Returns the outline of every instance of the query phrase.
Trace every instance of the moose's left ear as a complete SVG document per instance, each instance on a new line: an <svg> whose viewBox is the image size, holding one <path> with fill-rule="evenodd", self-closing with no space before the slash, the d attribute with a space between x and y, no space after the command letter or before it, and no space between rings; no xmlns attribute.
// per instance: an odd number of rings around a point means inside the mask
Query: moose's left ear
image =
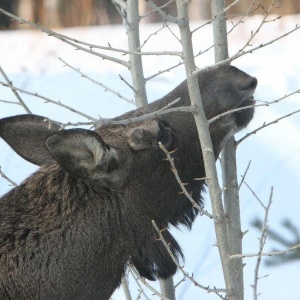
<svg viewBox="0 0 300 300"><path fill-rule="evenodd" d="M46 141L46 146L57 162L65 171L76 177L88 179L94 179L102 174L104 176L107 171L115 161L117 157L117 154L115 150L107 145L105 143L98 134L92 131L83 129L70 129L51 135Z"/></svg>

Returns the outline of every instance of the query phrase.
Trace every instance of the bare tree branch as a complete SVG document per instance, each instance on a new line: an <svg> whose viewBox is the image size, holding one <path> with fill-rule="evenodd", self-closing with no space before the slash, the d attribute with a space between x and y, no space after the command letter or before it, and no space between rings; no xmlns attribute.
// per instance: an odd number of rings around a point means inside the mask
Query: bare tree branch
<svg viewBox="0 0 300 300"><path fill-rule="evenodd" d="M234 137L231 137L226 143L222 151L222 157L221 161L222 171L223 187L224 207L228 222L226 222L227 234L230 253L242 253L242 239L243 237L241 229L239 193L238 187L235 145ZM216 63L225 59L228 58L228 50L227 33L225 5L225 1L213 0L211 2L211 6L213 21L214 51ZM235 284L231 287L233 291L228 295L229 299L240 300L244 299L243 265L242 258L232 261L232 265L227 266L227 270L225 264L223 264L223 269L224 277L229 276L231 278L225 279L226 284ZM221 258L221 260L225 260L226 257ZM230 286L226 285L227 289Z"/></svg>
<svg viewBox="0 0 300 300"><path fill-rule="evenodd" d="M253 195L258 201L262 207L266 210L266 207L261 200L253 190L247 183L244 179L244 183L246 186L250 191Z"/></svg>
<svg viewBox="0 0 300 300"><path fill-rule="evenodd" d="M58 106L62 107L71 111L86 118L90 120L96 121L98 120L73 108L64 104L59 101L51 100L51 99L44 96L40 95L37 93L33 93L20 88L18 88L10 84L0 81L0 84L13 90L19 91L19 92L33 96L44 100L47 102L52 103Z"/></svg>
<svg viewBox="0 0 300 300"><path fill-rule="evenodd" d="M166 248L171 257L173 261L176 265L179 270L183 273L184 277L185 277L192 281L194 285L209 292L220 293L220 292L225 293L226 293L226 289L221 289L213 288L213 289L208 286L204 286L195 281L192 275L191 277L183 268L179 263L176 258L173 254L168 244L164 238L162 234L162 231L164 230L160 230L154 220L152 220L152 223L159 236L159 240L161 240Z"/></svg>
<svg viewBox="0 0 300 300"><path fill-rule="evenodd" d="M238 25L242 23L245 18L246 17L254 11L251 11L252 7L254 6L255 0L253 0L246 12L243 14L236 24L233 24L233 21L232 24L233 26L232 27L228 32L227 34L229 35L235 28L237 28ZM227 16L228 18L228 15Z"/></svg>
<svg viewBox="0 0 300 300"><path fill-rule="evenodd" d="M231 254L230 259L233 259L239 257L247 258L248 256L249 258L252 257L264 256L268 257L277 255L281 255L285 254L289 252L295 251L296 249L300 248L300 244L297 244L284 250L279 251L275 251L262 253L258 253L242 254L238 254L232 255Z"/></svg>
<svg viewBox="0 0 300 300"><path fill-rule="evenodd" d="M122 275L121 284L122 286L124 291L125 297L126 300L132 300L132 299L129 288L126 276L125 274L123 277Z"/></svg>
<svg viewBox="0 0 300 300"><path fill-rule="evenodd" d="M135 100L137 107L142 107L148 103L147 98L145 83L146 83L144 76L142 61L141 56L132 54L129 55L130 63L130 70L131 74ZM126 13L126 17L127 23L126 30L128 37L128 41L129 51L135 52L139 51L140 47L139 28L139 21L140 23L139 14L139 9L138 0L128 0L127 3Z"/></svg>
<svg viewBox="0 0 300 300"><path fill-rule="evenodd" d="M229 5L225 8L224 9L224 13L225 13L229 10L241 0L235 0L234 2Z"/></svg>
<svg viewBox="0 0 300 300"><path fill-rule="evenodd" d="M12 180L1 170L1 165L0 168L0 176L7 180L12 186L18 186L18 184Z"/></svg>
<svg viewBox="0 0 300 300"><path fill-rule="evenodd" d="M123 100L124 100L129 103L135 105L135 104L134 100L127 98L123 96L118 92L117 92L105 85L93 79L87 75L82 72L78 69L74 67L69 64L64 60L61 58L57 58L61 61L67 66L73 70L78 73L84 78L88 79L89 80L93 83L100 86L105 89L105 90L110 92Z"/></svg>
<svg viewBox="0 0 300 300"><path fill-rule="evenodd" d="M18 93L15 89L11 89L14 94L15 95L17 99L19 104L24 108L27 113L31 114L31 112L27 106ZM12 85L12 80L11 82L2 68L0 65L0 72L4 78L7 83L7 84ZM3 102L5 101L0 101ZM5 102L8 103L10 102ZM13 103L12 101L11 103Z"/></svg>
<svg viewBox="0 0 300 300"><path fill-rule="evenodd" d="M165 25L167 24L163 23L162 27L157 30L148 36L144 42L142 43L138 50L141 50L145 45L151 38L151 37L155 36L167 26Z"/></svg>
<svg viewBox="0 0 300 300"><path fill-rule="evenodd" d="M163 150L167 157L167 158L171 165L171 169L184 194L190 201L192 203L193 207L197 208L201 214L205 215L210 218L212 219L216 218L211 214L209 213L205 210L198 204L195 201L185 187L187 184L188 183L183 183L180 178L175 165L174 160L171 156L171 153L173 152L168 152L161 142L159 142L159 147ZM208 178L203 178L203 180L207 179Z"/></svg>
<svg viewBox="0 0 300 300"><path fill-rule="evenodd" d="M250 160L243 175L242 174L242 179L238 187L239 191L241 187L242 186L247 174L249 169L250 169L251 161L252 160Z"/></svg>
<svg viewBox="0 0 300 300"><path fill-rule="evenodd" d="M147 296L138 279L135 275L131 268L133 268L129 266L128 271L131 275L132 273L132 276L138 286L140 291L139 292L137 297L136 300L139 300L141 295L143 294L143 296L144 296L146 300L150 300Z"/></svg>
<svg viewBox="0 0 300 300"><path fill-rule="evenodd" d="M120 120L105 119L101 119L95 122L95 126L96 128L101 127L101 126L110 124L117 125L125 125L140 121L149 119L156 118L161 115L173 112L179 112L177 111L184 112L188 112L193 113L197 111L197 108L193 106L184 106L182 107L168 108L180 100L180 98L177 98L166 106L154 112L146 114L141 116Z"/></svg>
<svg viewBox="0 0 300 300"><path fill-rule="evenodd" d="M145 285L148 289L152 291L154 295L159 297L164 300L170 300L170 299L164 296L155 289L149 284L147 282L145 278L141 277L137 271L135 270L134 265L130 264L129 263L130 269L130 271L137 277L139 281Z"/></svg>
<svg viewBox="0 0 300 300"><path fill-rule="evenodd" d="M127 61L126 61L110 56L105 55L94 51L83 47L79 45L77 40L64 35L60 34L38 24L31 22L19 17L12 14L0 8L0 13L2 13L8 16L14 20L15 20L21 24L26 24L45 33L49 34L48 35L60 40L72 46L77 50L81 50L83 51L102 58L102 59L106 59L111 61L122 65L129 69L130 65Z"/></svg>
<svg viewBox="0 0 300 300"><path fill-rule="evenodd" d="M251 105L238 108L227 111L216 116L208 120L209 124L210 124L215 121L222 117L232 113L247 109L255 107L265 106L269 106L269 104L262 104L258 105Z"/></svg>
<svg viewBox="0 0 300 300"><path fill-rule="evenodd" d="M225 64L230 63L236 59L250 53L252 53L257 50L265 47L283 38L292 33L300 28L300 26L297 24L294 28L284 34L281 35L275 39L272 40L266 43L262 43L258 46L252 48L246 51L241 51L243 52L238 51L237 53L232 56L217 63L213 65L212 65L197 69L194 73L197 74L203 71L203 70L207 70L212 68L216 68L217 66Z"/></svg>
<svg viewBox="0 0 300 300"><path fill-rule="evenodd" d="M260 241L259 246L259 253L262 253L264 246L266 242L267 237L267 233L268 225L267 226L268 220L268 216L270 208L272 202L273 194L273 187L271 187L271 190L268 204L265 209L265 216L261 233ZM258 295L257 291L258 281L259 278L258 277L261 260L261 256L260 254L257 258L256 266L255 268L254 277L253 290L254 300L257 300Z"/></svg>
<svg viewBox="0 0 300 300"><path fill-rule="evenodd" d="M22 106L19 102L15 102L11 101L3 100L0 99L0 102L8 104L18 105Z"/></svg>
<svg viewBox="0 0 300 300"><path fill-rule="evenodd" d="M166 23L167 21L169 22L177 24L178 26L182 26L183 24L183 20L179 19L181 18L174 17L164 12L161 8L157 6L150 0L145 0L150 7L161 16L161 17Z"/></svg>
<svg viewBox="0 0 300 300"><path fill-rule="evenodd" d="M296 110L296 111L290 113L283 116L268 123L264 124L260 127L259 127L247 134L242 138L236 142L236 147L247 138L255 134L259 131L273 124L275 124L284 119L300 112L300 110Z"/></svg>
<svg viewBox="0 0 300 300"><path fill-rule="evenodd" d="M161 10L169 5L175 1L173 0L171 0L167 2L159 7L160 11ZM149 12L142 16L140 17L143 18L144 18L154 13L158 13L157 12L156 10L153 10ZM145 0L145 2L150 2L146 0Z"/></svg>
<svg viewBox="0 0 300 300"><path fill-rule="evenodd" d="M178 15L178 17L184 20L184 26L179 27L180 31L185 64L188 88L192 104L199 107L198 113L194 115L201 145L207 179L207 183L209 188L209 192L212 205L213 214L216 218L214 224L217 238L218 248L220 254L225 280L228 297L232 295L235 285L235 278L231 263L228 259L230 252L227 230L225 225L226 223L226 219L221 196L222 192L219 185L215 162L215 159L209 131L208 123L206 119L201 100L201 94L200 94L194 57L192 46L191 33L189 26L188 12L186 2L182 0L176 0Z"/></svg>

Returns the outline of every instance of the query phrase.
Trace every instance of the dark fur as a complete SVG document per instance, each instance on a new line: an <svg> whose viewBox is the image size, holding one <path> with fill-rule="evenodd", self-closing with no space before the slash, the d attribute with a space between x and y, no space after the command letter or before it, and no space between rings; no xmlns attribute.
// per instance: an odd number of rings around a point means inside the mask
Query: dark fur
<svg viewBox="0 0 300 300"><path fill-rule="evenodd" d="M38 171L1 198L0 205L0 299L108 299L119 284L127 262L131 260L140 274L148 279L165 278L176 273L176 266L161 241L157 240L157 234L150 221L154 219L160 228L165 228L163 234L175 256L182 257L181 248L168 230L169 223L175 226L182 224L190 228L198 212L180 192L180 188L163 153L158 146L159 140L170 150L176 150L173 155L181 180L188 183L187 188L199 205L203 205L201 195L204 183L193 178L205 176L198 135L192 114L175 112L163 115L156 119L128 125L109 125L101 127L94 132L81 129L58 131L59 127L41 117L31 115L17 116L0 120L0 136L18 153L27 160L42 166ZM231 109L252 104L251 98L257 83L256 79L233 67L225 66L198 74L205 112L208 119ZM254 108L222 117L210 125L210 130L216 158L226 140L249 123L253 116ZM116 119L138 116L161 108L176 98L182 97L176 107L190 104L186 82L183 82L165 97L145 107L128 113Z"/></svg>

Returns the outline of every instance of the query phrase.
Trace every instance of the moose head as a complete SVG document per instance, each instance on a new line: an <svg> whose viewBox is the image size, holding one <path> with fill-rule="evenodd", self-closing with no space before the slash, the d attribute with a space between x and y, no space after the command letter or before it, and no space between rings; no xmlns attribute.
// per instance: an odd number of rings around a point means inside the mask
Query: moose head
<svg viewBox="0 0 300 300"><path fill-rule="evenodd" d="M23 158L42 167L0 199L0 299L108 299L119 284L127 263L131 261L139 273L148 279L165 278L176 273L176 266L162 242L158 238L151 221L155 221L160 228L165 228L163 235L174 255L179 258L182 254L180 247L167 229L170 224L177 226L182 224L190 227L198 212L186 197L180 193L180 188L158 143L162 143L168 151L173 151L174 162L182 181L189 184L185 187L199 205L203 205L201 195L205 181L194 180L205 176L205 172L200 144L193 115L188 112L173 111L156 117L125 125L106 124L94 130L78 129L61 130L59 125L42 116L22 115L0 119L0 136ZM228 138L246 126L252 119L254 112L253 107L229 113L233 109L247 107L254 103L253 96L257 83L256 79L232 66L222 66L201 72L198 77L206 118L209 119L229 111L211 123L209 127L216 159ZM142 108L128 112L114 120L133 118L154 112L166 106L175 99L181 98L173 107L190 106L190 100L186 80L164 97Z"/></svg>

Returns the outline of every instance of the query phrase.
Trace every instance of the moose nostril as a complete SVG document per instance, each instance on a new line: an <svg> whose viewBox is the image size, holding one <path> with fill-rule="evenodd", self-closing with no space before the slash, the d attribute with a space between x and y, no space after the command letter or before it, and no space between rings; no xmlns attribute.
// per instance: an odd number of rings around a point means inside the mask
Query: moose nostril
<svg viewBox="0 0 300 300"><path fill-rule="evenodd" d="M240 86L240 89L243 90L251 90L256 88L258 82L256 78L254 77L250 77L249 80L245 81L243 85Z"/></svg>

